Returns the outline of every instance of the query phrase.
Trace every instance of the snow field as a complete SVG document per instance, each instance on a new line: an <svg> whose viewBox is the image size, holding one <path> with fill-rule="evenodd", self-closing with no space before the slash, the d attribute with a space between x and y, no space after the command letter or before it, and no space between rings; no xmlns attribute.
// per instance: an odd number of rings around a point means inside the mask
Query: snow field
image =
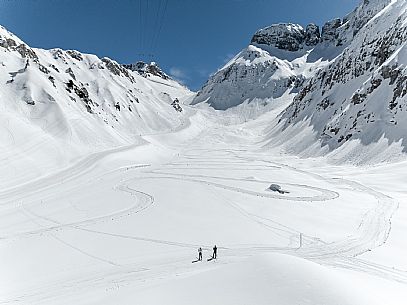
<svg viewBox="0 0 407 305"><path fill-rule="evenodd" d="M144 136L145 143L93 154L62 170L1 192L1 216L0 259L2 268L0 302L6 304L118 304L163 304L190 304L192 299L196 304L271 304L383 304L383 300L391 300L391 304L403 304L406 276L401 261L395 270L391 263L383 260L383 254L373 255L383 247L389 253L400 249L386 245L391 228L391 220L398 206L398 201L364 181L358 181L358 169L331 166L318 159L308 161L280 155L277 151L264 153L258 124L254 122L228 126L217 123L204 111L191 117L185 128L171 133ZM283 195L265 190L273 182L292 191ZM215 243L219 248L219 260L210 262L206 261ZM200 245L204 250L204 262L192 264ZM372 288L374 293L365 293Z"/></svg>

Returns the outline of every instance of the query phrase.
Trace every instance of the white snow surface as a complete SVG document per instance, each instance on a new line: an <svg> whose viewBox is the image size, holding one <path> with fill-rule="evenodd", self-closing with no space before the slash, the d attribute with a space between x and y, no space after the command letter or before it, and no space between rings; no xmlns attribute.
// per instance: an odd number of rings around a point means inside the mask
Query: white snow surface
<svg viewBox="0 0 407 305"><path fill-rule="evenodd" d="M318 132L307 114L287 128L282 128L281 113L291 104L296 93L291 90L279 90L277 84L298 71L311 79L333 62L320 60L316 71L308 70L307 54L294 60L282 59L252 45L224 68L236 67L237 75L241 69L276 64L280 71L267 75L267 80L276 85L275 95L251 96L236 107L218 112L204 103L189 107L193 94L175 81L152 76L143 77L120 66L114 61L72 51L32 49L2 27L0 33L0 281L0 304L27 305L103 304L178 305L267 305L271 304L288 305L405 305L407 297L407 243L405 236L407 225L406 163L403 159L403 144L383 136L375 143L365 143L362 138L350 141L334 150L316 140ZM368 26L375 27L383 16L393 16L405 4L395 0ZM400 44L399 49L385 62L390 65L405 61L406 55L404 44ZM380 72L374 71L373 75L349 82L348 87L355 91L364 81ZM183 111L178 113L170 103L179 97ZM199 246L203 248L204 261L195 263ZM386 99L387 90L376 89L377 98ZM288 192L283 194L268 190L273 184ZM210 261L214 244L218 246L218 259ZM341 87L335 87L332 94L341 94ZM342 111L352 111L352 105L346 105ZM67 91L69 80L76 86ZM373 103L379 112L381 104Z"/></svg>
<svg viewBox="0 0 407 305"><path fill-rule="evenodd" d="M358 305L405 304L407 278L405 252L407 245L404 237L407 215L405 185L405 164L365 168L329 165L324 159L300 159L288 156L277 149L264 149L265 123L275 111L250 122L237 123L241 118L234 113L192 108L187 112L185 128L173 132L142 136L143 143L91 154L60 170L50 172L45 176L0 190L0 268L0 304L192 304L319 304L323 305L346 304ZM283 194L267 191L270 184L277 184L290 193ZM218 246L218 260L208 261L214 243ZM198 247L204 248L204 261L195 263Z"/></svg>
<svg viewBox="0 0 407 305"><path fill-rule="evenodd" d="M285 94L298 91L298 88L304 80L313 76L316 71L328 63L328 61L321 58L323 56L317 56L315 61L309 62L310 51L289 52L272 47L261 47L253 45L249 45L212 76L192 101L193 106L204 102L219 110L225 110L242 104L245 102L252 102L256 99L262 99L264 103L271 103Z"/></svg>
<svg viewBox="0 0 407 305"><path fill-rule="evenodd" d="M82 54L74 51L32 49L2 26L0 33L0 153L2 161L0 165L0 171L8 174L0 177L0 187L11 186L15 183L43 175L51 170L67 166L77 159L109 148L143 142L141 134L169 131L183 125L183 115L177 112L171 104L176 97L183 101L193 93L173 80L165 80L155 76L143 77L136 73L119 67L117 63L109 59L100 59L93 55ZM23 57L12 45L7 47L1 46L8 39L12 39L16 46L22 46L34 54L32 57ZM86 90L89 100L82 99L74 89L67 90L69 81L73 81L74 86L79 90ZM116 74L110 70L108 64L115 69Z"/></svg>

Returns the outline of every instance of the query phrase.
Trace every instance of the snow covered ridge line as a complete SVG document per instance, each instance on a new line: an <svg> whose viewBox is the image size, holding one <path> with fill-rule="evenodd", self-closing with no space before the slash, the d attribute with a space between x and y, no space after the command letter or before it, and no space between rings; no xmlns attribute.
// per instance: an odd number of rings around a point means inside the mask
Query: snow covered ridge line
<svg viewBox="0 0 407 305"><path fill-rule="evenodd" d="M122 68L124 68L136 72L145 77L152 75L158 76L164 79L169 79L169 76L163 72L157 64L158 63L152 62L149 64L140 61L135 64L125 64L121 65L107 57L101 59L109 70L116 75L121 75L121 73L132 81L134 81L127 71ZM5 29L3 26L0 26L0 46L8 50L17 51L24 58L29 58L37 62L39 61L38 57L35 51L13 34ZM74 59L81 61L84 59L84 55L76 50L68 50L64 52L69 55ZM64 51L60 49L53 49L49 51L53 53L55 59L58 58L67 63L63 56ZM103 67L99 66L97 67L103 70ZM91 67L95 69L95 66Z"/></svg>
<svg viewBox="0 0 407 305"><path fill-rule="evenodd" d="M336 19L326 22L321 28L314 24L307 25L305 29L300 25L291 23L285 23L275 24L257 31L251 39L251 44L211 77L198 93L193 102L195 104L206 102L216 109L223 110L254 100L261 100L260 105L271 103L285 94L296 94L302 88L304 81L313 77L317 71L328 64L343 52L346 47L350 44L360 31L376 14L384 9L391 0L366 0L351 13L341 19Z"/></svg>
<svg viewBox="0 0 407 305"><path fill-rule="evenodd" d="M283 145L285 151L305 157L330 154L339 162L373 163L403 159L407 150L407 69L407 45L407 0L365 0L352 12L343 18L327 22L321 29L311 24L306 29L296 24L277 24L257 31L248 47L242 51L209 79L194 99L193 104L206 102L216 109L223 110L241 105L236 110L241 112L254 109L260 114L286 105L286 109L280 114L277 120L270 118L266 145Z"/></svg>
<svg viewBox="0 0 407 305"><path fill-rule="evenodd" d="M162 78L166 80L171 78L167 75L167 74L163 72L156 62L152 62L148 64L144 62L140 61L134 64L124 64L123 66L128 69L132 71L137 72L141 75L145 77L147 77L151 75L154 75Z"/></svg>
<svg viewBox="0 0 407 305"><path fill-rule="evenodd" d="M351 140L358 140L361 144L366 145L386 140L388 145L396 142L402 152L407 152L406 124L407 114L407 52L406 48L407 32L406 22L407 18L405 11L407 3L403 1L394 1L361 29L347 49L330 65L316 73L315 77L311 78L295 98L293 103L282 113L280 120L282 129L293 128L301 121L308 120L322 146L327 146L330 151L339 147Z"/></svg>
<svg viewBox="0 0 407 305"><path fill-rule="evenodd" d="M12 85L16 79L26 72L30 72L30 66L36 67L51 84L56 90L58 81L63 82L68 92L74 91L77 96L82 99L88 112L93 113L98 112L93 108L100 106L98 102L93 102L86 88L91 84L83 82L78 75L82 72L95 72L94 74L106 69L111 79L116 77L126 78L125 82L129 82L133 85L137 83L136 76L132 71L145 78L156 76L170 82L173 87L177 87L176 82L171 80L155 63L148 64L140 62L133 65L122 65L106 57L100 59L93 55L83 54L74 50L70 50L64 51L60 49L43 50L31 48L17 37L1 26L0 31L0 45L2 53L2 67L8 67L7 61L12 61L16 65L18 60L21 66L16 72L11 70L7 73L11 78L6 81L6 85ZM124 82L119 89L127 91L127 102L138 103L140 99L134 94L132 89L125 89L133 86L124 86ZM111 106L120 111L120 103L115 103ZM35 101L24 99L28 104L35 105ZM75 97L69 96L70 100L75 101ZM142 93L139 88L134 88L137 92ZM131 111L130 105L126 105L128 110ZM84 70L94 70L92 71L82 71ZM97 88L98 92L102 88Z"/></svg>
<svg viewBox="0 0 407 305"><path fill-rule="evenodd" d="M1 26L0 31L0 116L0 144L1 148L0 157L9 159L8 164L0 164L0 172L14 172L16 177L0 177L0 184L11 185L14 179L34 178L45 173L68 165L76 159L91 153L120 146L142 142L140 135L172 131L184 123L186 118L186 112L182 110L183 100L193 94L186 88L168 77L154 64L149 64L143 73L129 69L113 60L71 50L66 51L59 49L44 50L31 47ZM181 101L172 105L177 98Z"/></svg>
<svg viewBox="0 0 407 305"><path fill-rule="evenodd" d="M319 42L321 37L319 27L314 24L309 24L305 29L301 26L297 24L286 23L276 24L260 30L255 33L251 41L252 44L276 46L274 47L290 51L297 51L305 46L315 46Z"/></svg>
<svg viewBox="0 0 407 305"><path fill-rule="evenodd" d="M300 24L285 23L275 24L257 31L251 40L251 43L259 46L263 45L275 47L279 49L294 52L304 49L309 50L320 44L327 46L338 46L347 45L363 26L369 22L373 17L390 3L390 0L364 0L361 5L348 15L342 19L338 18L329 21L324 24L321 29L316 24L312 23L308 24L305 29Z"/></svg>

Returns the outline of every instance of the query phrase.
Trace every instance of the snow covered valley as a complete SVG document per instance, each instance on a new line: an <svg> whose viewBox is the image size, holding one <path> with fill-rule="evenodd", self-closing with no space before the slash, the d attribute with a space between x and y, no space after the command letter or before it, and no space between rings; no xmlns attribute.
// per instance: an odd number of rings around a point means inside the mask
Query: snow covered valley
<svg viewBox="0 0 407 305"><path fill-rule="evenodd" d="M0 26L0 304L5 305L131 305L405 305L407 301L407 170L407 43L407 0L364 0L353 12L319 27L311 23L306 26L284 23L258 30L247 47L211 76L199 92L195 93L168 76L154 63L121 64L113 60L71 50L32 48ZM214 245L218 248L218 258L211 259ZM203 251L203 261L197 260L200 247Z"/></svg>
<svg viewBox="0 0 407 305"><path fill-rule="evenodd" d="M265 147L264 128L275 111L247 123L225 124L226 114L203 107L198 109L185 106L189 118L183 128L173 132L142 136L144 143L91 154L65 168L0 190L0 265L0 304L232 304L333 304L404 304L407 296L407 268L405 231L407 223L407 193L404 188L406 179L405 164L358 167L328 164L324 158L300 159ZM274 182L290 193L281 194L267 189ZM209 261L214 243L219 247L218 259ZM203 247L204 261L195 263L198 247Z"/></svg>

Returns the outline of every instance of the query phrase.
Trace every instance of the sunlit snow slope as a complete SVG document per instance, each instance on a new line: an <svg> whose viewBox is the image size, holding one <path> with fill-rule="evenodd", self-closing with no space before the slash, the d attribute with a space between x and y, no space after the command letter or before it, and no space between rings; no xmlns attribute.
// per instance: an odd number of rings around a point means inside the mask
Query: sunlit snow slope
<svg viewBox="0 0 407 305"><path fill-rule="evenodd" d="M407 217L406 194L400 191L405 171L384 166L365 175L363 169L327 166L322 160L299 160L279 154L278 150L262 150L264 127L268 117L239 125L224 125L219 114L203 110L188 117L188 127L172 133L143 136L147 144L89 155L85 161L28 183L0 191L0 268L0 304L132 304L155 305L168 304L187 305L191 304L242 305L248 304L379 305L386 304L403 305L406 299L407 263L404 253L407 248L404 232ZM282 194L269 190L270 184L277 184L289 193ZM218 260L208 261L215 243L219 250ZM204 262L195 262L198 247L204 248Z"/></svg>
<svg viewBox="0 0 407 305"><path fill-rule="evenodd" d="M405 0L394 1L364 0L356 10L342 20L329 21L319 33L313 24L304 28L291 24L276 25L257 31L250 46L212 77L191 106L192 93L168 77L154 64L120 65L114 61L72 51L32 49L2 27L0 36L0 305L192 305L405 305L407 298L407 220L406 163L378 163L393 146L369 146L369 136L377 132L400 142L404 131L405 59ZM204 261L197 262L197 249L203 247ZM218 246L218 259L210 260L214 244ZM338 126L337 134L324 126L333 122ZM359 163L360 167L344 165L342 161ZM377 163L370 167L360 165L367 160ZM394 156L401 157L400 146L394 148ZM357 117L355 128L346 125ZM337 141L352 129L352 136ZM361 123L372 110L368 123Z"/></svg>
<svg viewBox="0 0 407 305"><path fill-rule="evenodd" d="M405 159L407 150L406 137L407 132L406 117L406 67L405 45L407 28L406 1L371 1L363 1L354 11L343 18L329 21L320 29L312 23L305 28L294 24L277 24L257 31L252 39L251 44L211 77L193 100L193 104L207 103L216 109L237 109L233 112L251 112L253 118L281 106L281 99L285 99L287 108L281 113L278 124L272 119L269 123L269 146L280 146L287 152L305 157L324 155L330 155L331 162L373 163Z"/></svg>
<svg viewBox="0 0 407 305"><path fill-rule="evenodd" d="M325 66L337 56L353 41L353 37L368 23L370 19L383 9L389 0L365 1L351 13L342 19L335 19L324 24L321 29L316 25L311 23L304 28L300 25L289 23L275 24L257 31L251 39L251 44L232 59L209 79L193 100L193 104L206 102L216 109L224 110L241 104L245 102L255 102L259 100L263 103L271 103L285 93L297 93L303 86L305 80L312 78L319 69Z"/></svg>
<svg viewBox="0 0 407 305"><path fill-rule="evenodd" d="M51 169L59 168L88 153L140 142L140 134L169 131L181 125L185 113L177 111L171 104L175 98L183 99L191 94L187 89L171 79L145 73L141 75L125 68L114 61L107 58L100 59L93 55L82 54L76 51L64 51L59 49L47 50L31 48L14 35L0 27L0 131L0 171L8 174L0 176L0 187L11 185L16 181L22 181L42 175Z"/></svg>
<svg viewBox="0 0 407 305"><path fill-rule="evenodd" d="M272 133L282 139L291 133L301 133L301 139L309 139L308 144L315 140L321 145L312 149L299 141L293 141L286 146L295 153L301 153L305 156L318 154L322 151L329 152L335 150L332 157L340 161L350 159L354 162L368 162L375 163L382 161L397 160L407 152L407 123L407 106L406 99L407 87L406 66L407 62L406 49L407 27L406 1L399 0L391 2L362 28L342 54L328 66L320 71L306 83L292 103L281 115L281 125ZM379 5L373 2L369 5Z"/></svg>

